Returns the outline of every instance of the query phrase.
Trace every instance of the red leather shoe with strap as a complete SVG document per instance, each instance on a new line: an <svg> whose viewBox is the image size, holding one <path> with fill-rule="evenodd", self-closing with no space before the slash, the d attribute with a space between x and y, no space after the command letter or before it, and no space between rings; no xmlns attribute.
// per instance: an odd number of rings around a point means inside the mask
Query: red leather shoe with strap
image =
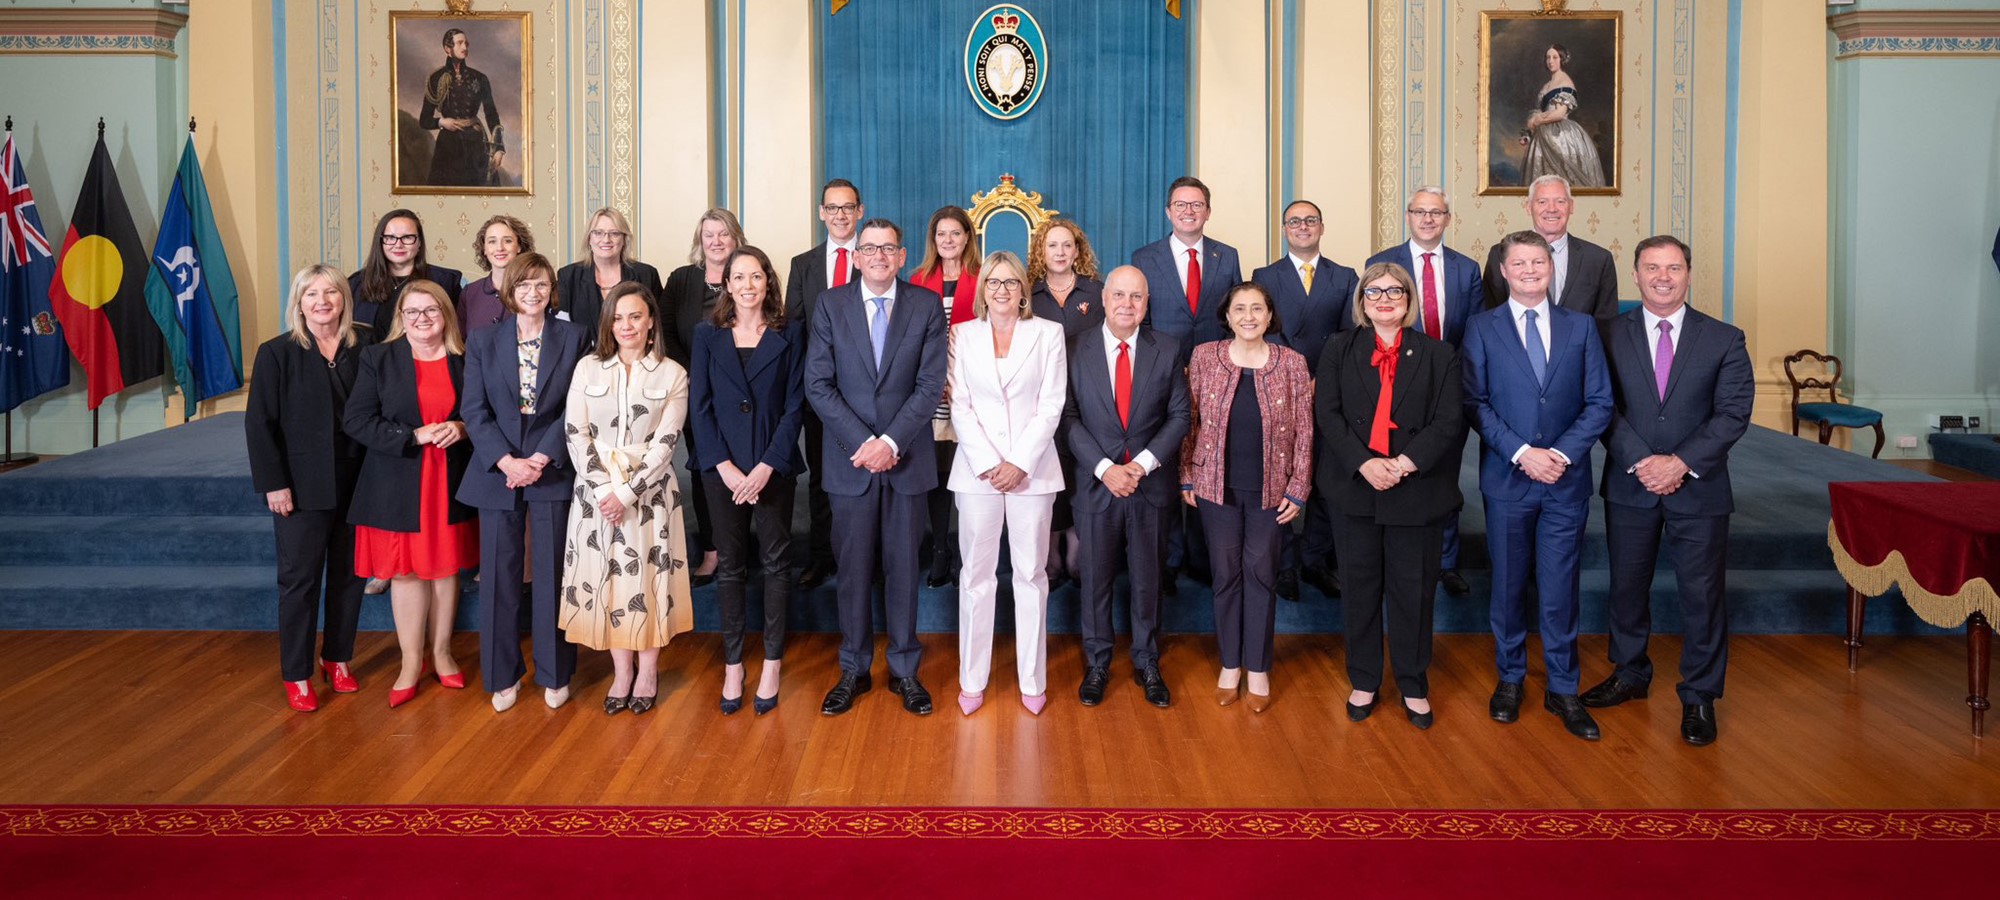
<svg viewBox="0 0 2000 900"><path fill-rule="evenodd" d="M312 712L318 708L318 702L315 694L311 689L309 680L300 682L284 682L286 690L287 702L291 709L301 712Z"/></svg>
<svg viewBox="0 0 2000 900"><path fill-rule="evenodd" d="M358 683L346 662L321 662L321 668L325 677L336 693L354 693L360 690Z"/></svg>

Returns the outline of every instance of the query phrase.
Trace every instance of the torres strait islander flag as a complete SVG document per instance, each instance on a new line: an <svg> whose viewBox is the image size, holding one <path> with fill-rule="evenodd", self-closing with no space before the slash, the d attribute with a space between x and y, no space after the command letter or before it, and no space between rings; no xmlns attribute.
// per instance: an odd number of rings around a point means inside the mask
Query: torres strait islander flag
<svg viewBox="0 0 2000 900"><path fill-rule="evenodd" d="M176 381L183 396L183 415L191 416L197 403L242 387L238 294L212 211L191 135L186 144L158 233L144 292L152 315L166 341Z"/></svg>
<svg viewBox="0 0 2000 900"><path fill-rule="evenodd" d="M49 288L56 267L10 130L0 151L0 411L10 411L27 400L69 383L69 358L49 306Z"/></svg>
<svg viewBox="0 0 2000 900"><path fill-rule="evenodd" d="M49 296L71 350L87 374L87 408L97 409L103 399L163 373L163 338L146 303L144 287L151 265L139 238L101 133L93 152L65 239Z"/></svg>

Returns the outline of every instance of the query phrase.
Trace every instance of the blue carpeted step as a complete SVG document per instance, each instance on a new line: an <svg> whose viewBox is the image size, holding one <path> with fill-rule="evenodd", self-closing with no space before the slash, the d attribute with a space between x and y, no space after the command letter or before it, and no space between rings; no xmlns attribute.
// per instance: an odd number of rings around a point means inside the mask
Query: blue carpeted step
<svg viewBox="0 0 2000 900"><path fill-rule="evenodd" d="M1979 473L1992 478L2000 479L2000 439L1990 434L1933 433L1928 438L1933 458L1936 462Z"/></svg>
<svg viewBox="0 0 2000 900"><path fill-rule="evenodd" d="M250 483L242 413L223 413L185 425L124 440L88 451L54 459L0 475L0 518L21 515L208 515L255 514L266 509Z"/></svg>
<svg viewBox="0 0 2000 900"><path fill-rule="evenodd" d="M276 579L274 567L248 565L201 567L159 566L94 567L34 567L0 566L0 628L50 630L274 630L276 626ZM387 594L365 598L361 625L364 630L394 630ZM476 628L476 599L468 590L457 611L455 629L465 632Z"/></svg>
<svg viewBox="0 0 2000 900"><path fill-rule="evenodd" d="M0 566L234 566L275 564L275 540L270 515L257 516L11 516L0 519Z"/></svg>

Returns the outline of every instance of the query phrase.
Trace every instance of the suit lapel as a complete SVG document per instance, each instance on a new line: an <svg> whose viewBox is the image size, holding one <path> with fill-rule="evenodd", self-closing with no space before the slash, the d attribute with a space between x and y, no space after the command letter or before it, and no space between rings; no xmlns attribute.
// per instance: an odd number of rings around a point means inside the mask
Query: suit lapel
<svg viewBox="0 0 2000 900"><path fill-rule="evenodd" d="M1705 317L1690 307L1686 307L1687 312L1683 319L1682 332L1673 339L1674 358L1668 374L1668 381L1665 397L1672 397L1682 375L1688 369L1693 354L1703 346L1699 336L1705 333L1710 324ZM1657 373L1655 373L1655 384L1657 384ZM1666 401L1662 397L1662 407Z"/></svg>
<svg viewBox="0 0 2000 900"><path fill-rule="evenodd" d="M784 355L789 343L781 329L766 328L746 365L738 367L723 367L736 373L747 392L750 381ZM730 332L718 330L716 334L720 336L722 346L717 348L721 352L733 353L735 349L733 337Z"/></svg>
<svg viewBox="0 0 2000 900"><path fill-rule="evenodd" d="M872 381L879 382L880 374L874 357L869 322L871 312L863 290L857 285L850 295L855 299L850 305L850 312L842 316L850 323L850 329L856 336L864 366ZM851 292L843 291L843 300ZM887 355L887 345L885 341L884 354Z"/></svg>
<svg viewBox="0 0 2000 900"><path fill-rule="evenodd" d="M909 301L912 287L909 283L898 281L889 313L889 321L883 351L883 365L876 375L877 383L881 381L897 356L896 348L901 347L903 338L916 314Z"/></svg>
<svg viewBox="0 0 2000 900"><path fill-rule="evenodd" d="M1406 328L1400 339L1399 355L1396 374L1392 387L1391 414L1393 420L1400 411L1405 401L1412 392L1411 385L1417 381L1418 370L1428 364L1429 354L1416 352L1417 341L1412 338L1416 330Z"/></svg>
<svg viewBox="0 0 2000 900"><path fill-rule="evenodd" d="M1521 372L1531 384L1536 384L1539 392L1540 386L1534 375L1532 366L1529 361L1523 336L1516 327L1511 306L1503 304L1499 309L1504 311L1499 315L1494 317L1488 326L1499 330L1500 345L1508 348L1507 355L1520 368ZM1546 314L1546 308L1540 311Z"/></svg>
<svg viewBox="0 0 2000 900"><path fill-rule="evenodd" d="M995 367L1003 396L1006 389L1017 376L1029 366L1025 362L1037 351L1042 329L1031 326L1032 319L1016 323L1013 341L1009 349L1010 358L1016 363L1007 367L998 366L997 359L988 363ZM993 356L993 345L990 326L979 330L986 339L987 356Z"/></svg>
<svg viewBox="0 0 2000 900"><path fill-rule="evenodd" d="M1547 370L1548 384L1556 384L1562 362L1568 358L1567 350L1577 324L1569 316L1555 315L1552 309L1549 317L1550 337L1548 350L1549 356Z"/></svg>
<svg viewBox="0 0 2000 900"><path fill-rule="evenodd" d="M1581 269L1581 241L1570 234L1568 238L1568 246L1566 256L1566 273L1563 282L1561 296L1554 298L1557 306L1565 306L1568 297L1576 286Z"/></svg>
<svg viewBox="0 0 2000 900"><path fill-rule="evenodd" d="M1085 391L1085 396L1090 396L1101 402L1111 421L1117 421L1117 411L1114 384L1104 360L1108 347L1104 344L1105 335L1101 329L1093 329L1078 340L1077 344L1079 355L1083 360L1084 378L1089 379L1098 390Z"/></svg>
<svg viewBox="0 0 2000 900"><path fill-rule="evenodd" d="M562 340L563 332L571 323L550 316L545 318L542 336L542 348L537 362L536 385L537 398L546 397L549 383L554 371L566 362L573 367L574 361L560 359L561 351L569 342ZM548 407L549 403L538 403L538 409Z"/></svg>
<svg viewBox="0 0 2000 900"><path fill-rule="evenodd" d="M1657 391L1657 368L1647 345L1645 321L1644 315L1640 315L1618 328L1622 339L1627 343L1627 352L1633 359L1641 361L1644 374L1643 384L1639 386L1640 392L1650 402L1658 403L1659 397Z"/></svg>

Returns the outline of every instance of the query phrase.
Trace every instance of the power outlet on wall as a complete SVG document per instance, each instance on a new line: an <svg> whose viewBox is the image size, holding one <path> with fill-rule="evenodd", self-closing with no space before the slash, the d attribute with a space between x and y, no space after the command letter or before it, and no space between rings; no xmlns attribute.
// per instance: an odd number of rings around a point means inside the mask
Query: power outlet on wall
<svg viewBox="0 0 2000 900"><path fill-rule="evenodd" d="M1903 452L1906 457L1916 450L1919 446L1918 438L1913 435L1898 435L1895 440L1896 447Z"/></svg>

